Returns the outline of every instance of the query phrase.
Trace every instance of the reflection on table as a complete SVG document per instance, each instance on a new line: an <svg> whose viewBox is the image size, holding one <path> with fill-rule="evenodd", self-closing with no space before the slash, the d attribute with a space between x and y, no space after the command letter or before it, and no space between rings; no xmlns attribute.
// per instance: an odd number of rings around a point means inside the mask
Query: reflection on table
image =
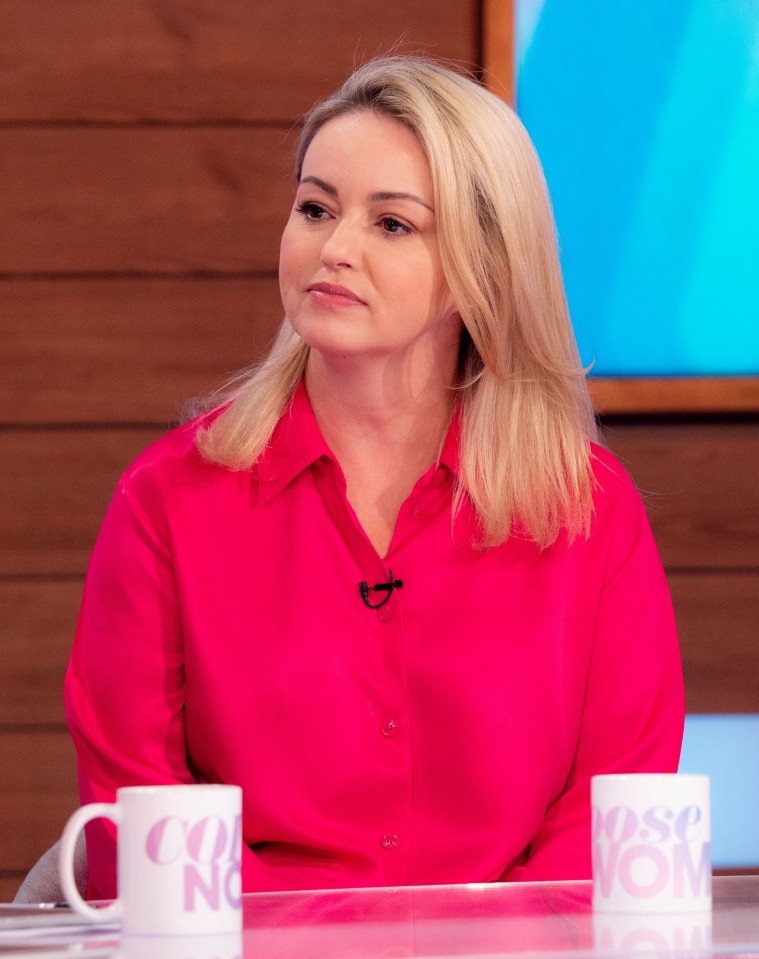
<svg viewBox="0 0 759 959"><path fill-rule="evenodd" d="M715 878L713 911L675 916L593 914L591 883L498 884L358 890L335 892L260 894L245 897L245 959L307 959L330 956L352 959L410 956L423 957L536 956L664 956L759 955L759 876Z"/></svg>
<svg viewBox="0 0 759 959"><path fill-rule="evenodd" d="M86 957L90 959L299 959L388 959L394 957L556 957L600 959L664 959L759 956L759 875L715 878L713 911L675 916L615 915L593 914L591 883L501 884L390 888L332 891L252 894L244 896L244 930L241 937L123 937L95 930L76 938L0 939L0 956Z"/></svg>

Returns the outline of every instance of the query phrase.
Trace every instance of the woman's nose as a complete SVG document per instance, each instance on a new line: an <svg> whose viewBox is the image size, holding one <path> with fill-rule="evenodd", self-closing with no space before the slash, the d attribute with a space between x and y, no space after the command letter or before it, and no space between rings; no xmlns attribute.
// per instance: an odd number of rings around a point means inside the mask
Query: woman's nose
<svg viewBox="0 0 759 959"><path fill-rule="evenodd" d="M360 231L357 224L353 224L346 219L335 221L334 227L324 241L321 252L321 259L324 265L332 268L356 266L360 252Z"/></svg>

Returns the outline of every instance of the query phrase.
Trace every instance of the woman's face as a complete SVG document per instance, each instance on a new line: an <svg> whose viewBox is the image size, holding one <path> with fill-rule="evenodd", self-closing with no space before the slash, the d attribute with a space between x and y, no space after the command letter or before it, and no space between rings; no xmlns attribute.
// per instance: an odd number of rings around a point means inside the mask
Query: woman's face
<svg viewBox="0 0 759 959"><path fill-rule="evenodd" d="M424 152L412 131L395 121L366 111L334 118L319 129L306 152L294 207L282 238L280 257L280 288L285 311L293 327L310 347L327 356L406 356L432 363L457 354L461 324L443 275L438 246L430 171Z"/></svg>

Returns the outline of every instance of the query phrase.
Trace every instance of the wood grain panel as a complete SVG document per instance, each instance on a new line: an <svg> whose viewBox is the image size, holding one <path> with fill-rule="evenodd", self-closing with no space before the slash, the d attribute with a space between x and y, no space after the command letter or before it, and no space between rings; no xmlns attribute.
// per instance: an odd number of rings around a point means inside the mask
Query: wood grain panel
<svg viewBox="0 0 759 959"><path fill-rule="evenodd" d="M101 521L120 474L141 449L159 435L160 431L147 428L122 430L0 430L0 488L4 492L0 515L0 575L74 573L83 574Z"/></svg>
<svg viewBox="0 0 759 959"><path fill-rule="evenodd" d="M685 679L687 712L696 713L725 713L759 712L759 573L735 574L704 573L694 574L672 572L668 577L678 623Z"/></svg>
<svg viewBox="0 0 759 959"><path fill-rule="evenodd" d="M14 872L8 871L4 871L0 873L0 902L12 902L15 895L25 875L25 871L18 871Z"/></svg>
<svg viewBox="0 0 759 959"><path fill-rule="evenodd" d="M607 443L627 467L642 492L665 565L671 568L759 568L759 422L720 422L688 424L624 423L607 424L605 435Z"/></svg>
<svg viewBox="0 0 759 959"><path fill-rule="evenodd" d="M0 423L143 422L166 423L176 419L184 402L218 387L234 371L253 362L269 343L283 315L276 277L256 279L149 279L8 281L0 286L0 315L7 366L0 381Z"/></svg>
<svg viewBox="0 0 759 959"><path fill-rule="evenodd" d="M5 871L16 870L26 871L59 837L66 819L78 805L75 751L66 729L33 732L0 731L0 767L3 771L3 787L0 793L0 863Z"/></svg>
<svg viewBox="0 0 759 959"><path fill-rule="evenodd" d="M0 157L0 222L0 273L44 273L240 271L276 270L279 241L293 195L291 156L295 135L286 128L104 128L5 129Z"/></svg>
<svg viewBox="0 0 759 959"><path fill-rule="evenodd" d="M0 725L52 725L65 723L63 704L63 680L73 638L82 589L82 579L61 581L0 581L0 649L2 653L2 668L0 672Z"/></svg>
<svg viewBox="0 0 759 959"><path fill-rule="evenodd" d="M476 3L441 3L437 0L385 0L379 5L373 0L353 0L345 4L308 3L303 0L230 0L220 3L187 0L84 0L3 0L0 39L0 120L123 119L296 118L338 85L358 62L394 47L472 63L477 56L478 24Z"/></svg>
<svg viewBox="0 0 759 959"><path fill-rule="evenodd" d="M483 0L483 52L484 80L487 88L510 104L515 104L514 37L514 17L513 0Z"/></svg>
<svg viewBox="0 0 759 959"><path fill-rule="evenodd" d="M589 385L595 408L602 414L753 412L759 411L759 377L697 377L657 378L649 377L589 378Z"/></svg>

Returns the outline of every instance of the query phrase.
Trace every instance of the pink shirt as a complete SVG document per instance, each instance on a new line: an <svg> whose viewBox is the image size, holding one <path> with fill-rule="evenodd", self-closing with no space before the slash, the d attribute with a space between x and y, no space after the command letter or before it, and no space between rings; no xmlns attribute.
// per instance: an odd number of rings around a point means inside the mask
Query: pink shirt
<svg viewBox="0 0 759 959"><path fill-rule="evenodd" d="M195 448L196 421L177 429L148 448L123 475L92 555L65 692L68 719L78 752L82 801L112 801L117 786L199 781L234 783L243 787L243 890L589 877L589 776L599 772L675 771L683 722L683 689L676 633L664 575L639 496L619 464L605 450L595 449L599 488L591 537L544 550L516 537L487 552L471 547L474 513L466 506L451 529L451 483L457 467L457 429L451 429L440 462L421 477L401 509L387 557L377 555L347 502L343 474L321 435L302 386L263 458L249 471L233 472L203 462ZM114 896L114 839L101 820L89 829L90 896ZM366 608L357 584L387 582L390 570L405 583L379 611Z"/></svg>

